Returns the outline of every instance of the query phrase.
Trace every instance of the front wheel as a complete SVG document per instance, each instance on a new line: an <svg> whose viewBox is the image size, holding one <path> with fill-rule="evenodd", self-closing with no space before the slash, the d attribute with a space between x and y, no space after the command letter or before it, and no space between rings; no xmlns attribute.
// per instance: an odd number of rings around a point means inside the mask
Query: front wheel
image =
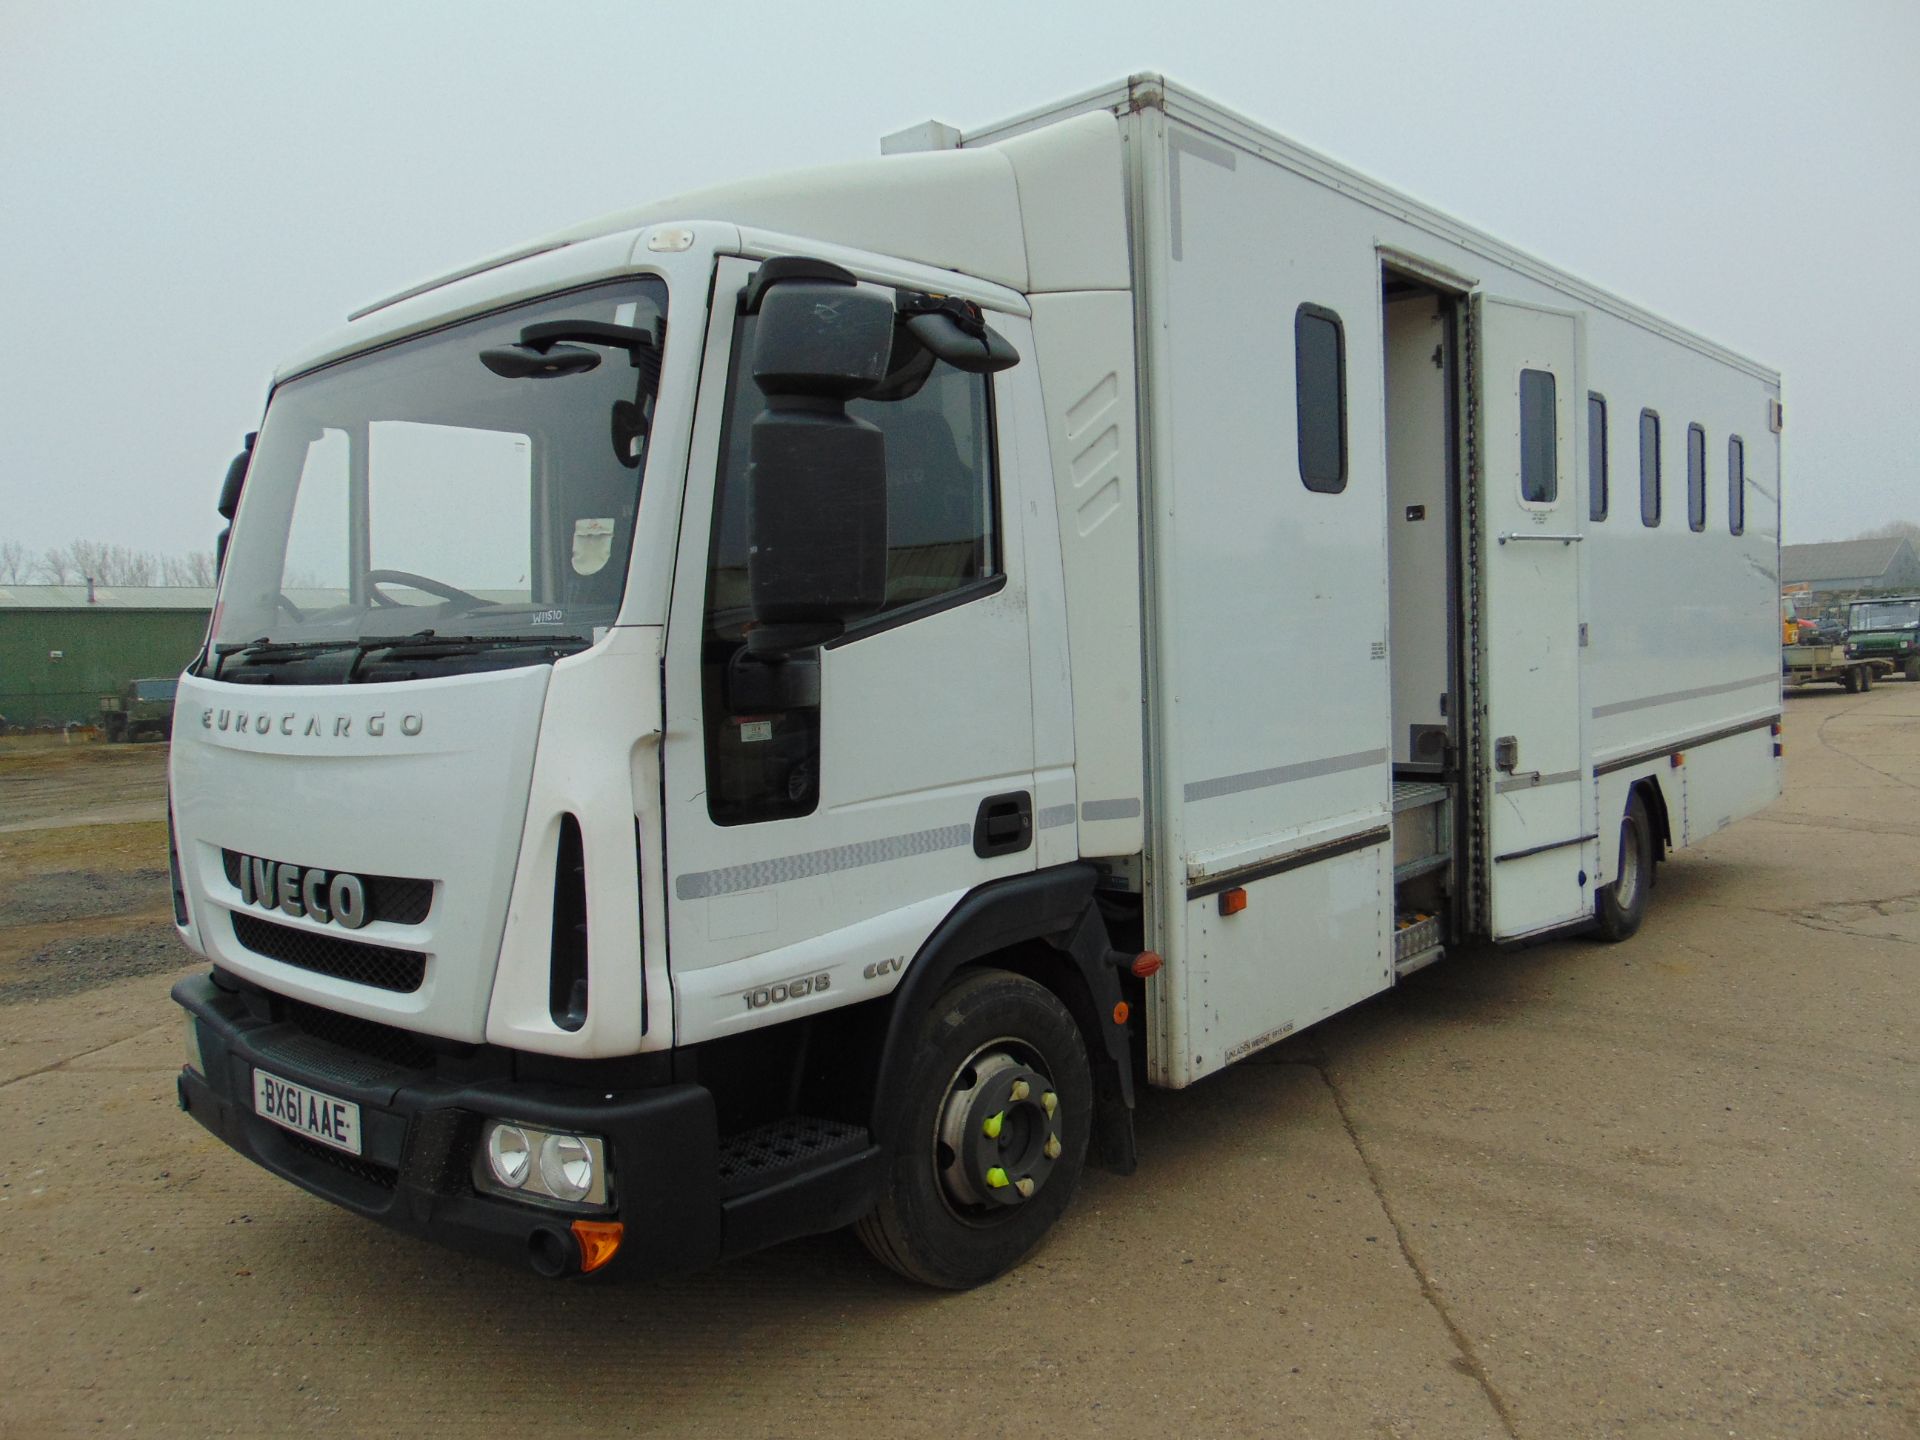
<svg viewBox="0 0 1920 1440"><path fill-rule="evenodd" d="M1649 815L1643 798L1636 792L1631 796L1621 825L1619 858L1615 881L1598 892L1595 903L1596 930L1608 942L1620 942L1632 936L1640 927L1645 914L1654 865L1653 839Z"/></svg>
<svg viewBox="0 0 1920 1440"><path fill-rule="evenodd" d="M880 1203L855 1227L863 1243L881 1261L907 1278L946 1289L971 1289L1005 1272L1029 1252L1068 1204L1087 1157L1094 1094L1086 1050L1074 1017L1052 993L1029 979L998 969L967 973L939 997L922 1021L893 1132L881 1137L889 1153L889 1172Z"/></svg>

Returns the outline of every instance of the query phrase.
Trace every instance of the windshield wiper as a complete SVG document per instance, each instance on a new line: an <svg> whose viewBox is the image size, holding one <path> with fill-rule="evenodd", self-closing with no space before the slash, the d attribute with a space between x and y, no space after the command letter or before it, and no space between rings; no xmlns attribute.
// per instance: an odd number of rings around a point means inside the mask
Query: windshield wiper
<svg viewBox="0 0 1920 1440"><path fill-rule="evenodd" d="M227 661L235 656L274 661L296 659L338 651L354 650L354 665L370 651L433 636L433 630L424 630L410 635L375 638L279 641L263 636L248 642L236 642L213 647L217 662L214 678L219 678Z"/></svg>

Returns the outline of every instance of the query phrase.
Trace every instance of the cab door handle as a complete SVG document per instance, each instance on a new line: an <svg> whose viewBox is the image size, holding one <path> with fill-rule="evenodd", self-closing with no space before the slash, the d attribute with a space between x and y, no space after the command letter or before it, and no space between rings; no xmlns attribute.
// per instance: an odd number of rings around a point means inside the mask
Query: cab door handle
<svg viewBox="0 0 1920 1440"><path fill-rule="evenodd" d="M1018 853L1030 847L1033 832L1031 795L1024 791L991 796L982 801L977 812L973 838L975 854L982 858Z"/></svg>

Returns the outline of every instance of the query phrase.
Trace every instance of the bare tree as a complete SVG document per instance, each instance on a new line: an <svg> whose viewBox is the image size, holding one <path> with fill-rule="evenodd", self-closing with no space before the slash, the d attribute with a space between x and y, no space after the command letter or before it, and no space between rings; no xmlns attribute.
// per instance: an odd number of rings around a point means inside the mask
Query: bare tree
<svg viewBox="0 0 1920 1440"><path fill-rule="evenodd" d="M215 557L211 551L192 551L184 555L159 557L160 584L171 586L187 586L209 588L216 583Z"/></svg>
<svg viewBox="0 0 1920 1440"><path fill-rule="evenodd" d="M0 542L0 583L9 584L30 583L37 570L37 563L26 545L21 541L9 539Z"/></svg>
<svg viewBox="0 0 1920 1440"><path fill-rule="evenodd" d="M1859 539L1892 538L1904 538L1912 542L1918 551L1920 548L1920 522L1905 520L1897 520L1885 523L1860 533L1852 538Z"/></svg>
<svg viewBox="0 0 1920 1440"><path fill-rule="evenodd" d="M84 574L71 552L71 547L49 547L40 557L37 563L37 574L44 583L65 584L78 583L84 579Z"/></svg>
<svg viewBox="0 0 1920 1440"><path fill-rule="evenodd" d="M153 584L161 563L153 553L115 544L93 540L77 540L64 547L52 547L42 553L37 568L41 579L52 584L78 584L90 579L99 584L113 586L141 586Z"/></svg>

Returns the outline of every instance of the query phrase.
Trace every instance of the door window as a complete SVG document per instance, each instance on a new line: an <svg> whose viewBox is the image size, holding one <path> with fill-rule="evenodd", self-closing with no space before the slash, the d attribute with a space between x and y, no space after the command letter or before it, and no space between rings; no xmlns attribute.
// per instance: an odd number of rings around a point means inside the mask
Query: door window
<svg viewBox="0 0 1920 1440"><path fill-rule="evenodd" d="M883 431L888 479L888 545L885 601L876 615L849 628L843 644L879 627L900 624L993 591L1001 578L991 395L989 378L960 371L915 346L871 396L848 403L848 414ZM709 813L718 825L738 824L810 814L818 799L819 716L816 708L767 715L743 714L730 693L729 670L742 650L750 622L747 537L748 453L751 424L764 405L750 368L755 319L748 316L736 329L710 547L702 652Z"/></svg>
<svg viewBox="0 0 1920 1440"><path fill-rule="evenodd" d="M1522 501L1531 504L1551 505L1557 498L1557 445L1556 382L1552 372L1526 368L1520 372L1520 466Z"/></svg>

